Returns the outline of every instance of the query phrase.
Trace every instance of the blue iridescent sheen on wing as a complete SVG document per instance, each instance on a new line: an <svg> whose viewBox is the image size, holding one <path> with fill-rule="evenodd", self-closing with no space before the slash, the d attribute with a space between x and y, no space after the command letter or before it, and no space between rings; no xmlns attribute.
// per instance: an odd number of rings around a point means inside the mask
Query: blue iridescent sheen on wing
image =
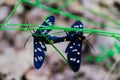
<svg viewBox="0 0 120 80"><path fill-rule="evenodd" d="M36 32L32 34L32 35L34 39L34 44L33 42L34 46L34 65L36 69L39 69L42 65L44 61L45 55L46 49L47 51L45 44L45 37L43 36L37 36L39 35L48 34L50 30L42 29L41 31L40 28L41 28L54 25L55 18L53 17L55 16L51 16L47 18L40 26L38 30L36 30Z"/></svg>
<svg viewBox="0 0 120 80"><path fill-rule="evenodd" d="M82 51L82 41L86 38L83 36L83 32L81 31L77 32L75 31L71 31L70 33L69 31L68 37L71 37L71 40L67 47L65 51L66 54L67 52L67 55L68 63L71 69L75 72L77 72L79 70L81 62L81 57L82 53L81 55ZM73 28L78 28L83 29L83 25L81 21L77 21L70 27Z"/></svg>
<svg viewBox="0 0 120 80"><path fill-rule="evenodd" d="M68 63L71 69L75 72L77 72L79 70L81 62L81 56L82 46L82 42L74 41L75 42L71 41L68 45L66 51L67 55Z"/></svg>
<svg viewBox="0 0 120 80"><path fill-rule="evenodd" d="M45 27L54 25L55 19L55 17L53 16L49 16L40 26L39 28L44 28ZM52 30L41 29L43 30L38 29L40 30L36 30L35 34L36 33L40 35L41 34L48 34L50 30L51 31Z"/></svg>
<svg viewBox="0 0 120 80"><path fill-rule="evenodd" d="M45 56L46 48L45 44L40 42L36 39L34 39L34 65L36 69L39 69L42 65L44 61Z"/></svg>
<svg viewBox="0 0 120 80"><path fill-rule="evenodd" d="M80 37L83 37L83 32L82 31L80 32L72 31L70 32L69 32L68 36L71 40L71 41L75 43L77 39L75 38L79 38L83 39ZM78 28L83 29L84 26L83 25L81 21L77 21L70 27L73 28ZM69 44L66 49L65 53L66 53L70 50L71 50L70 46L74 45L73 44ZM80 36L75 37L76 34ZM82 40L81 39L81 41L82 41Z"/></svg>
<svg viewBox="0 0 120 80"><path fill-rule="evenodd" d="M76 28L83 29L83 27L84 27L82 22L81 21L77 21L70 27L72 28ZM73 35L78 34L83 35L83 32L82 31L78 32L76 31L72 31L68 33L71 35Z"/></svg>

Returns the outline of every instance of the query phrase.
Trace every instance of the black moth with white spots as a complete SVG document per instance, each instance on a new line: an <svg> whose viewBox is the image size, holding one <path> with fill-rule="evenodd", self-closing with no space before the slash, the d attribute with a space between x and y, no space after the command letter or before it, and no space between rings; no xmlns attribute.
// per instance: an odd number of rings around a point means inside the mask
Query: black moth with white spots
<svg viewBox="0 0 120 80"><path fill-rule="evenodd" d="M34 65L36 69L39 69L42 65L44 61L45 55L46 50L47 50L45 45L46 41L44 36L40 36L43 35L45 35L49 33L50 30L41 29L43 30L38 29L37 31L36 29L36 32L32 34L32 35L34 39L34 44L33 42L34 46ZM47 27L53 25L54 25L55 18L53 17L55 16L51 16L49 17L41 24L39 28L42 28Z"/></svg>
<svg viewBox="0 0 120 80"><path fill-rule="evenodd" d="M36 69L39 69L42 65L44 61L46 51L47 51L45 44L50 44L49 41L51 41L53 43L57 43L66 41L70 41L70 42L67 47L65 53L67 53L67 57L68 63L71 69L75 72L77 72L79 70L81 62L82 47L82 43L85 38L85 36L83 36L83 32L81 31L77 31L79 32L74 31L68 32L67 36L59 37L48 35L49 31L52 31L50 30L42 29L41 31L40 28L42 28L54 25L55 20L54 16L51 16L47 18L39 27L39 29L37 29L35 33L32 34L32 35L34 39L34 65ZM70 27L73 28L78 28L83 29L83 25L81 21L77 21Z"/></svg>
<svg viewBox="0 0 120 80"><path fill-rule="evenodd" d="M69 32L68 37L72 39L71 40L67 47L65 51L66 54L67 52L67 57L68 63L71 69L75 72L77 72L79 70L81 63L82 48L82 43L85 38L85 36L83 36L83 32L82 31L78 32L73 31ZM74 28L78 28L83 29L83 25L81 21L77 21L70 27Z"/></svg>

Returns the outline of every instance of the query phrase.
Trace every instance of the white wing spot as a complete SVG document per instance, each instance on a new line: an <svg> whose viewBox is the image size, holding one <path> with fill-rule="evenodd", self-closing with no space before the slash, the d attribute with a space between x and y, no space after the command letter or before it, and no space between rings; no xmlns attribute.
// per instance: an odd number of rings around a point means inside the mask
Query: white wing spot
<svg viewBox="0 0 120 80"><path fill-rule="evenodd" d="M46 51L43 52L46 53Z"/></svg>
<svg viewBox="0 0 120 80"><path fill-rule="evenodd" d="M44 30L43 34L45 34L47 31L48 30Z"/></svg>
<svg viewBox="0 0 120 80"><path fill-rule="evenodd" d="M75 43L72 44L75 45Z"/></svg>
<svg viewBox="0 0 120 80"><path fill-rule="evenodd" d="M81 60L77 60L77 63L81 62L79 61Z"/></svg>
<svg viewBox="0 0 120 80"><path fill-rule="evenodd" d="M74 58L73 61L76 61L76 58Z"/></svg>
<svg viewBox="0 0 120 80"><path fill-rule="evenodd" d="M78 24L77 27L78 28L79 28Z"/></svg>
<svg viewBox="0 0 120 80"><path fill-rule="evenodd" d="M84 26L80 25L78 26L82 27Z"/></svg>
<svg viewBox="0 0 120 80"><path fill-rule="evenodd" d="M78 50L76 49L72 50L73 52Z"/></svg>
<svg viewBox="0 0 120 80"><path fill-rule="evenodd" d="M70 58L71 62L73 59L74 58Z"/></svg>
<svg viewBox="0 0 120 80"><path fill-rule="evenodd" d="M47 23L51 26L52 24L52 22Z"/></svg>
<svg viewBox="0 0 120 80"><path fill-rule="evenodd" d="M78 55L80 55L80 52L77 52Z"/></svg>
<svg viewBox="0 0 120 80"><path fill-rule="evenodd" d="M77 26L74 26L75 29Z"/></svg>
<svg viewBox="0 0 120 80"><path fill-rule="evenodd" d="M79 28L79 26L77 25L73 26L76 28Z"/></svg>
<svg viewBox="0 0 120 80"><path fill-rule="evenodd" d="M80 44L77 45L80 46Z"/></svg>
<svg viewBox="0 0 120 80"><path fill-rule="evenodd" d="M43 57L39 56L38 57L38 58L40 61L43 60Z"/></svg>
<svg viewBox="0 0 120 80"><path fill-rule="evenodd" d="M44 48L46 47L42 45L41 47Z"/></svg>
<svg viewBox="0 0 120 80"><path fill-rule="evenodd" d="M37 42L34 43L37 44Z"/></svg>
<svg viewBox="0 0 120 80"><path fill-rule="evenodd" d="M41 44L42 44L42 42L38 42Z"/></svg>
<svg viewBox="0 0 120 80"><path fill-rule="evenodd" d="M43 60L43 59L42 55L40 58Z"/></svg>
<svg viewBox="0 0 120 80"><path fill-rule="evenodd" d="M51 20L47 19L46 22L49 22Z"/></svg>
<svg viewBox="0 0 120 80"><path fill-rule="evenodd" d="M36 57L34 58L36 62L38 61Z"/></svg>
<svg viewBox="0 0 120 80"><path fill-rule="evenodd" d="M71 61L76 61L76 58L70 58Z"/></svg>
<svg viewBox="0 0 120 80"><path fill-rule="evenodd" d="M38 51L43 51L39 48L37 48Z"/></svg>
<svg viewBox="0 0 120 80"><path fill-rule="evenodd" d="M73 46L70 46L70 48L73 48Z"/></svg>
<svg viewBox="0 0 120 80"><path fill-rule="evenodd" d="M35 49L35 52L37 52L37 49Z"/></svg>

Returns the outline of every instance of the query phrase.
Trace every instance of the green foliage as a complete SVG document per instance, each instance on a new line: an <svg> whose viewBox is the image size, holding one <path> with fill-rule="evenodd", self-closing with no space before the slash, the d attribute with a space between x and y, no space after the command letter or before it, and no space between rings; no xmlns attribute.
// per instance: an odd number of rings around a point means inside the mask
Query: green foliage
<svg viewBox="0 0 120 80"><path fill-rule="evenodd" d="M86 57L86 61L91 61L89 62L93 61L98 62L102 62L106 60L108 58L113 58L115 54L120 54L120 45L119 45L116 43L112 44L114 45L112 48L106 51L105 48L106 47L100 46L101 53L104 53L99 55L92 57L94 56L89 55Z"/></svg>

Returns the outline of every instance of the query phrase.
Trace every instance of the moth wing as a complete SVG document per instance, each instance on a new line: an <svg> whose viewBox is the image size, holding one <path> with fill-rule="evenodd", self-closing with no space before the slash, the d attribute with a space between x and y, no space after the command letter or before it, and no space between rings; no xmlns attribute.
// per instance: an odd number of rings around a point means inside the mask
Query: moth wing
<svg viewBox="0 0 120 80"><path fill-rule="evenodd" d="M75 21L75 23L70 27L72 28L76 28L83 29L83 27L84 27L82 22L80 21ZM79 34L83 35L83 32L82 31L78 32L74 31L69 32L70 35L73 35L77 33L78 34L79 32Z"/></svg>
<svg viewBox="0 0 120 80"><path fill-rule="evenodd" d="M71 69L75 72L77 72L79 70L81 62L81 58L82 48L82 42L80 42L74 41L76 42L71 41L68 45L65 52L67 53L67 57L68 63Z"/></svg>
<svg viewBox="0 0 120 80"><path fill-rule="evenodd" d="M34 39L34 65L36 69L39 69L42 65L44 61L46 49L46 47L44 43L37 41L39 40Z"/></svg>
<svg viewBox="0 0 120 80"><path fill-rule="evenodd" d="M55 19L55 17L53 16L49 16L40 26L39 28L44 28L45 27L54 25ZM38 29L36 32L38 34L48 34L50 30L51 31L52 30L41 29L43 30Z"/></svg>

